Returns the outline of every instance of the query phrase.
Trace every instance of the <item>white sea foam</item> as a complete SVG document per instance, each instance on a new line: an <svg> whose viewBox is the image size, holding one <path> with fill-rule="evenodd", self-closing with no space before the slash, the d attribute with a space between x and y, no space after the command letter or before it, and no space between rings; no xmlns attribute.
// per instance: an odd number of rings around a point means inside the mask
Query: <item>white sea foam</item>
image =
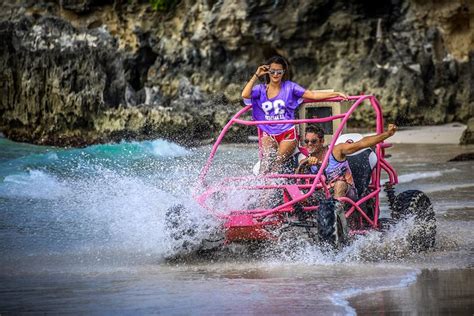
<svg viewBox="0 0 474 316"><path fill-rule="evenodd" d="M58 160L59 158L57 154L58 153L52 152L50 152L46 154L46 158L49 160Z"/></svg>
<svg viewBox="0 0 474 316"><path fill-rule="evenodd" d="M443 215L447 213L447 212L451 210L468 209L474 209L474 200L470 200L472 201L464 201L462 205L461 206L458 202L446 201L437 201L435 205L434 206L438 215ZM472 185L466 186L469 187L474 186L474 184L470 184Z"/></svg>
<svg viewBox="0 0 474 316"><path fill-rule="evenodd" d="M435 178L440 177L445 173L458 171L455 169L448 169L450 170L440 171L416 172L400 175L398 177L399 183L408 183L416 180L428 178Z"/></svg>
<svg viewBox="0 0 474 316"><path fill-rule="evenodd" d="M355 315L357 314L355 309L351 307L348 301L348 298L353 297L362 293L371 293L386 290L407 287L415 282L419 274L421 274L421 270L414 270L416 271L411 271L397 283L389 285L377 286L372 286L361 288L352 288L338 292L333 293L329 298L333 304L343 307L347 315Z"/></svg>
<svg viewBox="0 0 474 316"><path fill-rule="evenodd" d="M24 173L9 175L4 178L3 183L0 183L0 196L9 197L21 197L43 199L49 200L58 198L64 195L67 190L66 186L54 176L40 170L30 170Z"/></svg>
<svg viewBox="0 0 474 316"><path fill-rule="evenodd" d="M406 167L423 167L429 165L426 163L413 163L409 164L405 164Z"/></svg>
<svg viewBox="0 0 474 316"><path fill-rule="evenodd" d="M160 140L155 140L150 143L151 145L151 151L153 155L160 157L176 157L188 155L190 153L189 150L188 150L183 147L171 142L165 140L159 139Z"/></svg>
<svg viewBox="0 0 474 316"><path fill-rule="evenodd" d="M449 191L458 189L474 187L474 183L465 183L461 184L450 184L432 185L426 186L422 189L426 193L432 193L436 192Z"/></svg>

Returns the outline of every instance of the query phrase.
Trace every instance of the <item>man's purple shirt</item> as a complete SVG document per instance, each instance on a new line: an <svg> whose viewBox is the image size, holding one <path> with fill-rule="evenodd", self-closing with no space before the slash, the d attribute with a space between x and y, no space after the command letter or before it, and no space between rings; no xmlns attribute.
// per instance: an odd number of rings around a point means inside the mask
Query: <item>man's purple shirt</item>
<svg viewBox="0 0 474 316"><path fill-rule="evenodd" d="M267 121L290 120L295 119L295 111L303 101L302 97L306 89L291 81L281 81L281 86L278 95L273 98L268 98L267 96L265 83L254 86L251 93L251 99L244 99L244 103L248 105L252 104L253 116L254 121ZM263 131L271 135L278 135L288 130L293 127L293 124L271 124L269 125L259 125L258 127Z"/></svg>

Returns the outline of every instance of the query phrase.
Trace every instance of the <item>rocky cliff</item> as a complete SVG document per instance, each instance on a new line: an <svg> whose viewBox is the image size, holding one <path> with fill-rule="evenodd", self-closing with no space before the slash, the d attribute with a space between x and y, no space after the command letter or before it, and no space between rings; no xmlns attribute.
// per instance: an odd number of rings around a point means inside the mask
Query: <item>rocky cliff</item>
<svg viewBox="0 0 474 316"><path fill-rule="evenodd" d="M154 11L148 1L72 0L48 1L17 0L0 6L0 80L2 87L0 98L0 129L8 137L17 140L46 144L77 146L126 138L138 139L164 137L185 143L214 137L230 115L238 109L241 89L258 64L274 54L282 54L290 60L293 79L307 88L316 89L332 88L354 94L365 92L377 95L383 105L386 117L401 124L435 124L456 121L466 122L474 113L474 89L473 10L466 1L391 0L375 4L371 1L286 1L214 0L179 1L166 12ZM234 140L253 131L244 128L233 130ZM357 114L358 123L370 122L370 112Z"/></svg>

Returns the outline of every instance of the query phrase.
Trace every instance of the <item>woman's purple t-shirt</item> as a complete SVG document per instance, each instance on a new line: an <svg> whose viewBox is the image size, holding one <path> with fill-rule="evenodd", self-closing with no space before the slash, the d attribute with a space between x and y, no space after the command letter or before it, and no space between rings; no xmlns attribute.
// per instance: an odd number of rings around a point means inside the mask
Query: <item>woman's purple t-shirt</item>
<svg viewBox="0 0 474 316"><path fill-rule="evenodd" d="M295 117L295 110L303 101L302 97L306 89L291 81L281 81L281 86L278 95L273 98L268 98L267 96L265 83L254 86L251 93L251 99L244 99L244 103L248 105L252 104L253 116L254 121L266 121L293 120ZM293 127L293 124L271 124L269 125L259 125L258 127L263 131L271 135L278 135L288 130Z"/></svg>

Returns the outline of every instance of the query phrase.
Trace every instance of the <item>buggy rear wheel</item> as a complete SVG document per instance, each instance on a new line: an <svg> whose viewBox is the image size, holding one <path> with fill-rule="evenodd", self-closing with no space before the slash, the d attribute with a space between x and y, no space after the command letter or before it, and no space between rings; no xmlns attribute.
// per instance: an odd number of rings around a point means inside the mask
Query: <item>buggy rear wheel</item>
<svg viewBox="0 0 474 316"><path fill-rule="evenodd" d="M409 190L403 192L396 196L391 214L392 218L398 221L413 216L415 225L413 230L408 236L408 241L412 250L418 252L427 250L430 248L434 247L436 232L436 220L434 211L430 200L426 194L418 190Z"/></svg>

